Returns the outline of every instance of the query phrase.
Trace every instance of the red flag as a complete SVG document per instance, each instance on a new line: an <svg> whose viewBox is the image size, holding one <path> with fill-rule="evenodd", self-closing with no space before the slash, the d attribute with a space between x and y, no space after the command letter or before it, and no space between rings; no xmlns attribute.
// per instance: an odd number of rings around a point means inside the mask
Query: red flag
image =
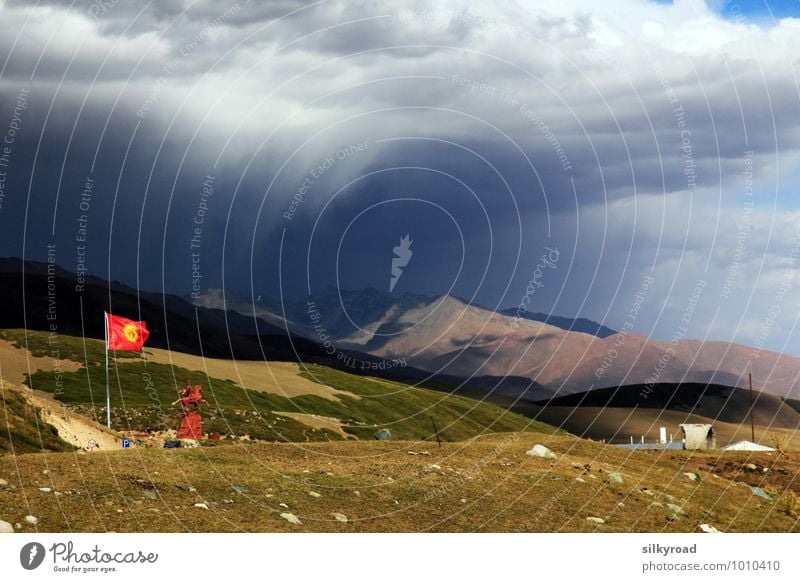
<svg viewBox="0 0 800 582"><path fill-rule="evenodd" d="M143 345L149 336L149 332L145 321L133 321L129 319L107 313L107 328L108 348L121 351L141 351Z"/></svg>

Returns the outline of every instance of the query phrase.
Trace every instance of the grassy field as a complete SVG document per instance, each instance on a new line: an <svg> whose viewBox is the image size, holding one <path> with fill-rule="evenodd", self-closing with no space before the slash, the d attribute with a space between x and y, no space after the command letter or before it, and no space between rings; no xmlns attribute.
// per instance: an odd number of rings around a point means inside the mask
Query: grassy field
<svg viewBox="0 0 800 582"><path fill-rule="evenodd" d="M126 356L111 362L111 405L113 426L119 430L156 431L176 428L180 422L177 408L169 404L176 399L176 386L182 386L185 378L190 377L204 385L204 396L210 403L204 413L204 431L227 435L247 435L252 439L275 441L322 441L343 439L341 432L301 422L302 415L316 415L338 419L344 432L354 438L369 439L378 428L389 428L396 439L407 440L434 439L432 419L436 422L440 438L445 441L460 441L487 432L529 431L551 433L557 429L492 405L459 396L349 374L318 365L308 365L296 378L297 385L317 384L328 392L289 397L249 383L251 389L244 388L234 379L224 379L206 375L199 358L196 370L147 360L136 354L120 352ZM62 359L75 357L88 366L72 371L40 370L26 377L26 383L32 388L53 394L57 399L92 419L105 419L105 379L103 341L60 336L57 340ZM47 334L28 331L27 344L34 355L40 356L48 350ZM19 330L8 330L2 333L5 339L24 346L24 336ZM282 382L292 381L284 372ZM270 378L264 385L273 385ZM275 413L294 413L290 416Z"/></svg>
<svg viewBox="0 0 800 582"><path fill-rule="evenodd" d="M526 433L486 435L464 443L443 443L356 441L316 443L267 443L217 446L186 450L140 449L102 453L47 453L0 457L0 477L9 483L0 489L0 519L20 525L20 531L108 531L127 532L186 531L302 532L513 531L694 532L702 522L725 532L799 531L800 458L797 454L747 453L634 452L569 436ZM554 460L531 458L524 453L538 442L550 447L558 457ZM750 486L762 487L770 497L769 501L753 493ZM29 513L39 519L36 527L23 521ZM293 514L301 523L290 523L280 514ZM588 516L604 519L603 525L587 521ZM757 466L748 472L747 463Z"/></svg>

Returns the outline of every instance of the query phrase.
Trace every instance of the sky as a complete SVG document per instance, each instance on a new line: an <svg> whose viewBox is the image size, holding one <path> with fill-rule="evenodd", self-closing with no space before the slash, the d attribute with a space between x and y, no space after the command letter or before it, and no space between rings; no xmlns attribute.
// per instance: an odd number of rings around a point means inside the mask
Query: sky
<svg viewBox="0 0 800 582"><path fill-rule="evenodd" d="M61 1L23 2L4 0L0 10L0 255L42 260L54 248L58 264L149 290L188 295L219 286L242 295L298 298L331 286L434 295L448 292L489 307L513 307L529 296L532 310L585 318L663 339L682 337L736 341L800 355L798 255L800 251L800 86L800 2L731 1L485 2L347 2Z"/></svg>

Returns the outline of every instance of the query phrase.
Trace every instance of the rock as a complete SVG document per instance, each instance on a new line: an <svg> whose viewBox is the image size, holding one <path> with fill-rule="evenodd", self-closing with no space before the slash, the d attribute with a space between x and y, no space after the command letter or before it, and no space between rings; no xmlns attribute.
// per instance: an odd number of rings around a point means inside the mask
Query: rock
<svg viewBox="0 0 800 582"><path fill-rule="evenodd" d="M0 534L7 533L14 533L14 529L12 525L8 522L0 520Z"/></svg>
<svg viewBox="0 0 800 582"><path fill-rule="evenodd" d="M234 492L241 494L244 494L249 493L250 489L245 486L236 485L232 485L231 488Z"/></svg>
<svg viewBox="0 0 800 582"><path fill-rule="evenodd" d="M297 525L301 525L302 523L298 517L291 513L282 513L281 512L280 517L284 519L290 523Z"/></svg>
<svg viewBox="0 0 800 582"><path fill-rule="evenodd" d="M195 502L194 507L208 510L209 508L207 504L203 503L196 503Z"/></svg>
<svg viewBox="0 0 800 582"><path fill-rule="evenodd" d="M0 487L3 487L8 486L8 482L4 479L0 479Z"/></svg>
<svg viewBox="0 0 800 582"><path fill-rule="evenodd" d="M706 533L719 533L719 530L718 530L714 527L708 524L700 524L699 527L700 530Z"/></svg>
<svg viewBox="0 0 800 582"><path fill-rule="evenodd" d="M555 459L556 456L551 450L544 446L539 444L535 444L530 450L526 452L526 455L533 457L548 459Z"/></svg>
<svg viewBox="0 0 800 582"><path fill-rule="evenodd" d="M605 520L601 518L597 517L586 517L587 521L597 524L604 524Z"/></svg>
<svg viewBox="0 0 800 582"><path fill-rule="evenodd" d="M22 529L22 525L18 522L14 524L15 531L16 530L20 530Z"/></svg>
<svg viewBox="0 0 800 582"><path fill-rule="evenodd" d="M597 477L595 475L591 474L589 474L589 478L592 479L597 479Z"/></svg>
<svg viewBox="0 0 800 582"><path fill-rule="evenodd" d="M697 481L697 474L689 472L684 472L683 475L686 476L689 480L693 481Z"/></svg>
<svg viewBox="0 0 800 582"><path fill-rule="evenodd" d="M336 521L344 523L348 522L348 519L344 514L335 512L330 514L332 515Z"/></svg>
<svg viewBox="0 0 800 582"><path fill-rule="evenodd" d="M460 501L460 503L465 504L467 503L467 499L465 498L461 498Z"/></svg>
<svg viewBox="0 0 800 582"><path fill-rule="evenodd" d="M756 471L759 469L758 468L755 464L751 463L746 463L743 468L748 471Z"/></svg>
<svg viewBox="0 0 800 582"><path fill-rule="evenodd" d="M654 495L653 491L652 491L647 488L642 488L641 490L640 488L640 493L646 495L650 496L654 496Z"/></svg>
<svg viewBox="0 0 800 582"><path fill-rule="evenodd" d="M27 515L24 519L25 522L31 525L35 525L38 524L39 520L35 516L31 515Z"/></svg>
<svg viewBox="0 0 800 582"><path fill-rule="evenodd" d="M608 476L610 480L620 484L624 483L624 479L621 473L617 472L613 472L608 474Z"/></svg>
<svg viewBox="0 0 800 582"><path fill-rule="evenodd" d="M575 480L576 482L581 483L585 483L586 481L580 477L576 477Z"/></svg>
<svg viewBox="0 0 800 582"><path fill-rule="evenodd" d="M377 440L388 441L392 439L391 431L385 428L377 431L373 434L373 438Z"/></svg>
<svg viewBox="0 0 800 582"><path fill-rule="evenodd" d="M146 491L142 494L147 498L153 500L157 500L158 498L157 494L153 491Z"/></svg>
<svg viewBox="0 0 800 582"><path fill-rule="evenodd" d="M315 498L320 498L321 496L321 494L315 491L311 491L310 490L309 495Z"/></svg>
<svg viewBox="0 0 800 582"><path fill-rule="evenodd" d="M676 514L685 515L685 512L683 508L673 503L666 503L666 508Z"/></svg>
<svg viewBox="0 0 800 582"><path fill-rule="evenodd" d="M50 473L51 472L47 469L44 469L42 472L43 475L49 475Z"/></svg>
<svg viewBox="0 0 800 582"><path fill-rule="evenodd" d="M582 470L585 468L580 463L572 462L570 466L576 469Z"/></svg>
<svg viewBox="0 0 800 582"><path fill-rule="evenodd" d="M184 491L189 492L197 492L196 488L187 484L176 484L176 487Z"/></svg>
<svg viewBox="0 0 800 582"><path fill-rule="evenodd" d="M279 506L283 508L287 509L290 507L287 504L283 503L279 503Z"/></svg>
<svg viewBox="0 0 800 582"><path fill-rule="evenodd" d="M48 493L52 492L52 489L48 487L42 487L38 490L44 493Z"/></svg>
<svg viewBox="0 0 800 582"><path fill-rule="evenodd" d="M660 502L653 502L652 501L651 506L662 507L663 507L663 504Z"/></svg>
<svg viewBox="0 0 800 582"><path fill-rule="evenodd" d="M756 487L754 485L751 489L752 493L757 496L766 500L771 501L772 501L772 497L768 494L767 494L765 490L760 487Z"/></svg>

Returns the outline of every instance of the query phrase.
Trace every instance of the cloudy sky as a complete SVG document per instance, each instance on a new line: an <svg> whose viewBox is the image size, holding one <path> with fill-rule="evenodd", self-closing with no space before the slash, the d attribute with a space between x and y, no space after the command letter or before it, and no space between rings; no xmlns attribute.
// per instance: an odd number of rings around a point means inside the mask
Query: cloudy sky
<svg viewBox="0 0 800 582"><path fill-rule="evenodd" d="M52 244L59 264L148 289L189 295L195 286L224 288L246 295L298 297L330 286L389 289L394 246L409 234L412 254L392 292L451 293L491 307L512 307L531 294L533 310L594 319L618 328L630 321L639 333L667 339L680 335L755 343L800 355L798 255L800 251L800 98L800 3L733 0L500 2L319 2L56 0L34 2L0 1L0 255L42 259Z"/></svg>

